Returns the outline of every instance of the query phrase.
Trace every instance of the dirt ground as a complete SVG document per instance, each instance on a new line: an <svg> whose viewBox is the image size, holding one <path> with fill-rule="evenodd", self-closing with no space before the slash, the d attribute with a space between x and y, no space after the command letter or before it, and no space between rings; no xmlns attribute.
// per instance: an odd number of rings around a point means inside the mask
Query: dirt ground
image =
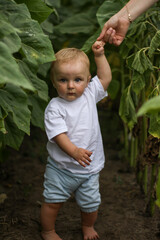
<svg viewBox="0 0 160 240"><path fill-rule="evenodd" d="M40 240L40 229L41 231L39 216L41 202L43 201L42 193L43 187L43 176L47 154L46 149L46 141L45 133L39 130L34 128L31 133L31 137L26 136L24 142L21 147L19 152L9 149L8 152L8 160L1 164L0 175L0 193L6 194L7 198L4 202L0 204L0 240ZM148 217L145 213L145 199L137 185L134 172L129 172L126 164L119 153L119 147L117 150L118 132L116 137L109 135L104 141L104 145L106 157L106 163L105 168L101 171L100 183L102 202L99 211L99 215L95 226L100 236L100 240L155 240L160 239L160 212L157 208L154 217ZM63 206L60 211L56 225L57 232L61 236L63 240L81 240L82 238L80 223L80 217L79 210L73 197ZM104 133L114 126L116 133L116 127L112 121L106 129L102 129Z"/></svg>

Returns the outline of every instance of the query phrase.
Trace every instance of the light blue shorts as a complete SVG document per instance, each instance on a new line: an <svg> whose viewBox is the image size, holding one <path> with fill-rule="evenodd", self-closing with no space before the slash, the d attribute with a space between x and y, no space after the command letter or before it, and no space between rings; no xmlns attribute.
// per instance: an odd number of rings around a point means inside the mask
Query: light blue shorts
<svg viewBox="0 0 160 240"><path fill-rule="evenodd" d="M77 203L80 207L81 211L86 212L93 212L97 210L101 202L101 197L99 191L99 173L97 174L74 174L66 170L56 168L58 167L54 166L48 163L46 167L46 170L44 176L44 190L43 194L46 203L53 203L66 202L70 197L73 192Z"/></svg>

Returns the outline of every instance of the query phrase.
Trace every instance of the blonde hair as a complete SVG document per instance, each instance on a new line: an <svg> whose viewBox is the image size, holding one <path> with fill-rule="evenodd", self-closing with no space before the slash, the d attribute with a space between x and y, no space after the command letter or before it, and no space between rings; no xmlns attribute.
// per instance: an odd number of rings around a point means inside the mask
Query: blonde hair
<svg viewBox="0 0 160 240"><path fill-rule="evenodd" d="M51 80L53 80L53 74L56 63L58 64L65 63L72 61L74 61L79 60L85 64L88 68L89 73L90 73L89 68L90 70L90 62L88 57L84 52L79 49L75 48L65 48L63 49L62 49L55 54L56 58L56 60L52 62L51 69Z"/></svg>

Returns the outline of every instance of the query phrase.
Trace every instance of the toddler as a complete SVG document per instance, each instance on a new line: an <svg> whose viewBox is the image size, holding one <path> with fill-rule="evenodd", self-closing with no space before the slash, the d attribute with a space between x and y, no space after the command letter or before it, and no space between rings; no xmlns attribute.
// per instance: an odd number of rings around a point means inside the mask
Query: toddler
<svg viewBox="0 0 160 240"><path fill-rule="evenodd" d="M96 41L92 47L97 68L97 75L91 79L90 70L90 64L87 55L81 50L74 48L69 48L63 49L56 53L56 61L53 62L51 70L51 77L53 85L57 89L58 96L50 101L45 111L45 128L48 139L47 148L49 155L44 176L44 191L43 193L45 200L41 208L42 239L47 240L62 240L55 230L55 223L58 212L64 202L74 193L75 199L81 210L81 220L83 236L84 240L91 239L98 239L99 235L94 228L94 224L97 218L98 208L101 201L99 190L99 173L104 166L105 159L104 155L102 139L99 124L97 112L96 103L102 99L107 95L106 90L111 80L111 72L110 67L104 53L104 43L101 41Z"/></svg>

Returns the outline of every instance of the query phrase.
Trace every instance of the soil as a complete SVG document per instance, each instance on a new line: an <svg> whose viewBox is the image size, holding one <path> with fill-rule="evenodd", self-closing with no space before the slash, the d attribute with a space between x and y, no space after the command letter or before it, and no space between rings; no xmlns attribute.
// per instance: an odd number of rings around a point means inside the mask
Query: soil
<svg viewBox="0 0 160 240"><path fill-rule="evenodd" d="M107 125L102 113L100 119L102 126L106 159L106 164L101 173L100 180L100 188L102 200L99 210L99 215L95 227L99 234L101 240L155 240L160 239L160 210L156 209L154 216L150 217L145 213L146 205L145 197L141 192L136 180L135 173L128 168L128 164L124 161L121 152L121 140L119 128L117 121L113 121L113 117L110 118L111 121ZM0 205L0 240L41 240L40 233L41 229L39 217L40 207L43 200L42 194L43 188L43 177L47 155L46 148L46 144L47 140L44 132L37 128L33 128L30 137L26 136L19 152L12 149L7 149L7 159L1 164L0 175L0 194L3 193L8 197ZM63 240L82 240L80 221L80 215L79 210L73 197L65 203L58 216L56 226L57 233L61 236Z"/></svg>

